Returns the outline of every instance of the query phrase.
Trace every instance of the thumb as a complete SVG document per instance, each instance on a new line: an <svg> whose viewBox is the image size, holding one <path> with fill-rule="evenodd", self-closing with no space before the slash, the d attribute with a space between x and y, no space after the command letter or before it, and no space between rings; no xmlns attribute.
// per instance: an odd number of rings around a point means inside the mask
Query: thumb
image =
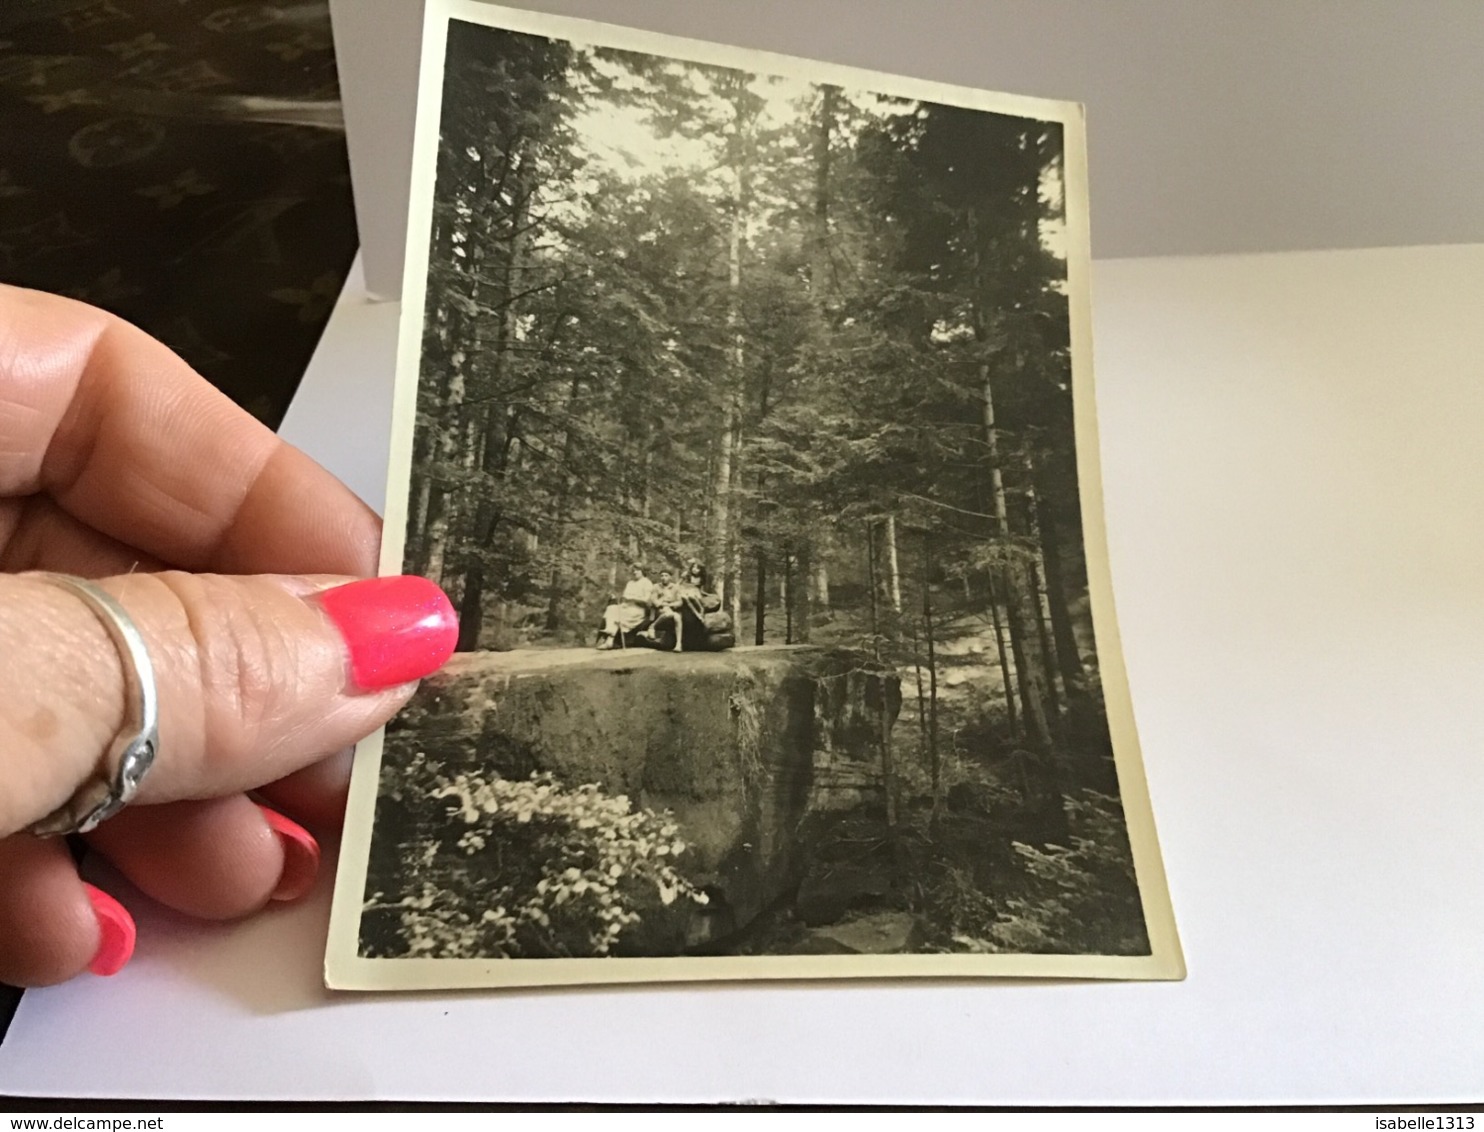
<svg viewBox="0 0 1484 1132"><path fill-rule="evenodd" d="M439 587L421 578L237 577L170 572L113 577L97 583L123 605L139 629L151 655L159 699L159 752L137 800L157 802L222 795L264 785L351 744L387 721L409 698L416 680L436 670L452 654L458 632L454 611ZM61 806L98 768L104 753L127 720L123 662L103 623L82 598L35 575L0 576L0 836L23 828Z"/></svg>

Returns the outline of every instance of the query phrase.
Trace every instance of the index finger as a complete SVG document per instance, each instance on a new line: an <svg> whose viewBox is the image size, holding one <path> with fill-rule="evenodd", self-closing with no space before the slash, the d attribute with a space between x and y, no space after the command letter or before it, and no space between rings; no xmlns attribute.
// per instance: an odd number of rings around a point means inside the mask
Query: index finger
<svg viewBox="0 0 1484 1132"><path fill-rule="evenodd" d="M181 568L228 573L333 573L367 575L374 571L381 527L374 513L337 479L231 402L164 345L112 315L73 300L0 285L0 497L46 493L73 516L102 533Z"/></svg>

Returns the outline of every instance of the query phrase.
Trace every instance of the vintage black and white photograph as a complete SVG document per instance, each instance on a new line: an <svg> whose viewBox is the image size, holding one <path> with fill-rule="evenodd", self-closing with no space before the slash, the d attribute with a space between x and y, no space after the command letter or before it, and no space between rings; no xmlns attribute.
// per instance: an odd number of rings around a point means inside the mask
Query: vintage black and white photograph
<svg viewBox="0 0 1484 1132"><path fill-rule="evenodd" d="M330 950L331 985L404 987L705 978L1035 974L1169 979L1183 975L1114 630L1101 523L1088 351L1086 195L1079 107L965 91L471 4L431 4L423 88L384 569L438 580L460 612L458 652L359 758Z"/></svg>

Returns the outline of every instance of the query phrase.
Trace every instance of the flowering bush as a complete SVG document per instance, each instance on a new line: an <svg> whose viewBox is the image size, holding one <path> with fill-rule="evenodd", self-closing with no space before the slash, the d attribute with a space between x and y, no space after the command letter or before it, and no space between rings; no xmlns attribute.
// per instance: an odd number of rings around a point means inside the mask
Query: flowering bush
<svg viewBox="0 0 1484 1132"><path fill-rule="evenodd" d="M705 904L708 898L677 871L676 862L687 848L670 816L633 808L627 796L609 796L594 784L565 788L548 773L514 781L465 773L453 775L431 796L450 808L450 820L422 844L416 873L422 880L419 891L400 902L401 933L411 957L553 957L606 956L645 918L682 901Z"/></svg>

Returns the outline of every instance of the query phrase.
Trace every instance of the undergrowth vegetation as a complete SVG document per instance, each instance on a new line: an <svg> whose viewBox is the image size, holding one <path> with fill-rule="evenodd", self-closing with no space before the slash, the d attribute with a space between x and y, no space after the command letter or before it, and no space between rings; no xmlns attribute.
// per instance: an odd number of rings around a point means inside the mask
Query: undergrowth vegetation
<svg viewBox="0 0 1484 1132"><path fill-rule="evenodd" d="M415 889L391 904L381 892L370 894L365 910L391 918L389 938L376 951L409 957L490 958L599 957L621 952L623 943L646 927L651 937L666 925L683 938L685 904L706 904L707 898L676 867L688 847L670 816L634 808L626 796L611 796L592 783L566 788L551 775L537 773L522 781L464 773L447 776L427 797L440 820L420 823L422 830L402 847L417 881Z"/></svg>
<svg viewBox="0 0 1484 1132"><path fill-rule="evenodd" d="M953 950L1007 953L1145 954L1149 950L1133 865L1123 828L1121 808L1115 798L1087 790L1066 802L1070 832L1067 844L1033 845L1018 841L1009 842L1013 855L998 882L987 892L961 863L945 862L931 895Z"/></svg>

